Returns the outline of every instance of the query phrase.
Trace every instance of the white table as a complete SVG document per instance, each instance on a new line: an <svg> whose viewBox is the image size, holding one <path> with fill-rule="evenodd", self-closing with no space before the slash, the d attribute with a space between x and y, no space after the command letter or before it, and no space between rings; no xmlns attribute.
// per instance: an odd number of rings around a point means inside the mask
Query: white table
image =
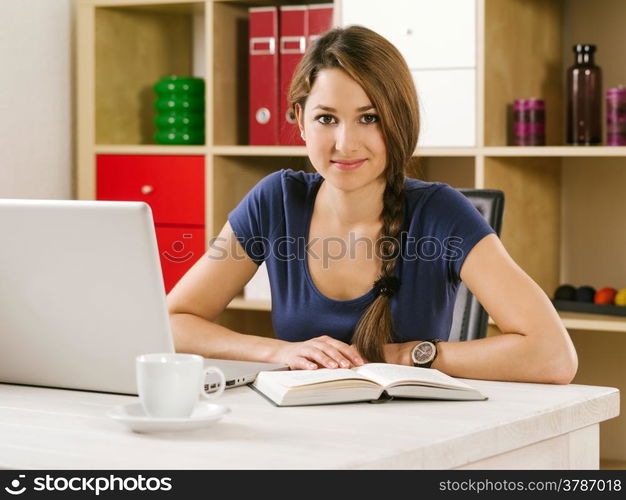
<svg viewBox="0 0 626 500"><path fill-rule="evenodd" d="M128 396L0 384L0 468L112 469L309 468L412 468L597 469L599 465L599 422L619 415L619 391L615 388L574 385L563 386L467 380L491 399L479 402L392 401L382 404L359 403L342 405L277 408L248 387L229 389L219 401L232 410L221 421L205 429L181 433L135 434L104 415L112 406L136 402L137 398Z"/></svg>

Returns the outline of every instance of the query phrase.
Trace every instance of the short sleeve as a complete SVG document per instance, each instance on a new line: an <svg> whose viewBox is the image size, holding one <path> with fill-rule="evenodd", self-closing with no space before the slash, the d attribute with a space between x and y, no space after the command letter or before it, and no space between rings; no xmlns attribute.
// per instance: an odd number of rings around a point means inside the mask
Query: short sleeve
<svg viewBox="0 0 626 500"><path fill-rule="evenodd" d="M497 234L477 208L471 202L467 197L447 184L443 184L440 188L435 191L427 201L424 211L426 218L425 223L431 230L431 234L438 239L442 249L442 257L444 264L447 268L449 279L455 282L460 281L460 272L466 257L477 243L489 234Z"/></svg>
<svg viewBox="0 0 626 500"><path fill-rule="evenodd" d="M262 179L254 186L228 215L228 219L238 240L247 254L257 265L261 265L266 259L271 245L271 237L277 225L281 222L282 194L281 170L268 175Z"/></svg>

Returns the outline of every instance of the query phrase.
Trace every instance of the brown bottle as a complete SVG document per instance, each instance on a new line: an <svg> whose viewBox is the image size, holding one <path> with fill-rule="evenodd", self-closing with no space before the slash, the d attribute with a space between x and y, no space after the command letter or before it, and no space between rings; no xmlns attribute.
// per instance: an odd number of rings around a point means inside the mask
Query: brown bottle
<svg viewBox="0 0 626 500"><path fill-rule="evenodd" d="M567 143L573 145L587 145L600 144L602 140L601 119L602 93L601 68L594 64L594 54L597 46L586 44L578 44L572 47L577 61L567 70L567 91L568 95L567 112Z"/></svg>

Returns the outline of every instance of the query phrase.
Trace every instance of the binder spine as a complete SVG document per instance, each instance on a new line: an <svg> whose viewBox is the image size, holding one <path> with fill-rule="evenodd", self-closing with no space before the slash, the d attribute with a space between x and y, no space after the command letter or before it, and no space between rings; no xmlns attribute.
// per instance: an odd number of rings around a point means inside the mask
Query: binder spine
<svg viewBox="0 0 626 500"><path fill-rule="evenodd" d="M308 10L307 6L282 6L280 10L280 42L279 46L280 58L280 109L279 113L280 123L280 145L304 145L299 133L295 116L289 107L287 97L292 78L296 67L302 58L306 49L307 39L307 28Z"/></svg>
<svg viewBox="0 0 626 500"><path fill-rule="evenodd" d="M278 96L279 74L279 63L277 46L278 28L278 9L274 7L249 8L249 145L273 145L278 144L279 134L279 107Z"/></svg>
<svg viewBox="0 0 626 500"><path fill-rule="evenodd" d="M313 43L324 33L332 28L334 24L334 7L332 3L326 4L314 4L308 6L308 39L307 47Z"/></svg>

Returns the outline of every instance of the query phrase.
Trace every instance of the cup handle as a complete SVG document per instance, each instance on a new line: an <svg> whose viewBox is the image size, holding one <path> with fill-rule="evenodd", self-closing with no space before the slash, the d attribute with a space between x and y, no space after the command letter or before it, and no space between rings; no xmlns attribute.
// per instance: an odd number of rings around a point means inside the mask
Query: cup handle
<svg viewBox="0 0 626 500"><path fill-rule="evenodd" d="M215 399L222 395L224 391L225 387L225 378L223 372L219 368L215 367L208 367L203 370L203 375L200 386L200 392L203 397L207 399ZM219 385L217 391L212 393L207 393L205 389L205 385L206 375L210 373L214 373L218 375L219 380Z"/></svg>

